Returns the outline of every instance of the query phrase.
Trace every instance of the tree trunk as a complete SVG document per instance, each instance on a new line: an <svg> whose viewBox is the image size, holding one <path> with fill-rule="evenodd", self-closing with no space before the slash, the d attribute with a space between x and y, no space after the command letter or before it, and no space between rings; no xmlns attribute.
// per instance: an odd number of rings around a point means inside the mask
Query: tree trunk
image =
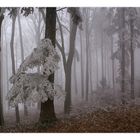
<svg viewBox="0 0 140 140"><path fill-rule="evenodd" d="M113 92L115 92L115 83L114 70L114 58L112 58L112 82L113 88ZM113 55L113 37L111 35L111 58Z"/></svg>
<svg viewBox="0 0 140 140"><path fill-rule="evenodd" d="M121 70L121 75L122 73L121 78L121 90L124 94L125 90L125 50L124 35L125 21L125 10L123 7L121 10L121 22L122 26L121 24L122 27L121 27L123 31L122 32L120 38L121 44L120 42L121 46L120 45L122 51L122 55Z"/></svg>
<svg viewBox="0 0 140 140"><path fill-rule="evenodd" d="M45 38L49 38L52 42L52 43L54 46L55 48L55 44L56 28L56 8L46 8L46 23ZM47 101L43 102L41 102L41 108L39 121L42 123L46 123L55 121L56 119L56 117L54 109L54 100L48 99ZM53 74L49 76L49 81L53 83L54 81L54 74Z"/></svg>
<svg viewBox="0 0 140 140"><path fill-rule="evenodd" d="M58 16L57 15L57 20L60 28L60 32L62 44L62 46L59 44L57 40L56 39L56 43L62 55L63 61L64 70L65 74L65 87L66 95L64 105L64 110L65 114L69 114L70 113L71 99L71 74L72 64L74 56L75 48L75 41L77 28L77 24L72 21L72 17L71 15L70 26L70 39L69 52L67 60L66 59L64 48L64 39L62 30L62 26L59 20Z"/></svg>
<svg viewBox="0 0 140 140"><path fill-rule="evenodd" d="M97 35L95 33L95 41L96 45L95 43L95 48L96 62L96 88L98 89L99 88L99 84L98 71L98 54L97 41Z"/></svg>
<svg viewBox="0 0 140 140"><path fill-rule="evenodd" d="M12 18L12 31L10 45L11 49L11 53L12 67L12 72L14 76L15 73L15 65L14 52L14 42L15 28L15 24L16 18L14 15ZM19 109L17 104L15 108L16 116L16 122L17 124L20 123Z"/></svg>
<svg viewBox="0 0 140 140"><path fill-rule="evenodd" d="M88 47L86 50L86 101L88 101L89 87L89 66L88 53Z"/></svg>
<svg viewBox="0 0 140 140"><path fill-rule="evenodd" d="M85 28L87 29L85 29L86 35L86 101L88 101L89 87L89 37L88 33L89 35L88 30L88 23L87 23Z"/></svg>
<svg viewBox="0 0 140 140"><path fill-rule="evenodd" d="M106 53L107 47L105 44L103 47L103 53L104 57L103 55L104 59L104 81L106 81L104 87L106 87L107 77L107 63L106 59L107 57ZM105 41L105 39L103 40ZM105 37L104 36L104 38L105 38ZM104 42L104 43L105 43L106 42Z"/></svg>
<svg viewBox="0 0 140 140"><path fill-rule="evenodd" d="M105 79L104 74L104 58L103 49L104 51L103 44L103 30L101 30L101 58L102 72L102 78L101 83L102 81L102 88L104 92L104 77Z"/></svg>
<svg viewBox="0 0 140 140"><path fill-rule="evenodd" d="M18 12L18 18L19 32L20 39L21 51L21 60L23 63L24 59L24 49L23 44L22 31L21 25L20 16ZM28 116L28 111L26 103L24 103L24 115L27 116Z"/></svg>
<svg viewBox="0 0 140 140"><path fill-rule="evenodd" d="M71 68L69 65L69 69L67 66L67 70L65 74L65 87L66 95L64 105L64 112L65 114L69 114L71 109Z"/></svg>
<svg viewBox="0 0 140 140"><path fill-rule="evenodd" d="M106 74L107 86L111 87L110 86L110 68L109 57L110 49L108 49L108 44L106 47L106 72L107 70Z"/></svg>
<svg viewBox="0 0 140 140"><path fill-rule="evenodd" d="M75 47L75 41L77 28L77 24L72 21L72 17L71 17L70 32L70 46L69 53L67 61L67 65L65 75L65 83L66 81L65 86L66 95L64 105L64 110L65 114L69 114L70 113L71 101L71 72L73 59L74 55Z"/></svg>
<svg viewBox="0 0 140 140"><path fill-rule="evenodd" d="M134 99L135 98L134 93L134 53L133 40L133 29L134 31L133 19L130 19L130 27L131 33L130 44L130 48L131 62L131 98Z"/></svg>
<svg viewBox="0 0 140 140"><path fill-rule="evenodd" d="M93 91L93 80L92 73L93 69L92 71L92 65L94 65L92 61L92 52L93 54L91 47L91 45L89 45L90 49L89 47L89 77L90 81L89 79L90 83L90 93L94 92Z"/></svg>
<svg viewBox="0 0 140 140"><path fill-rule="evenodd" d="M2 57L2 53L1 40L1 34L2 22L4 18L3 14L1 14L0 19L0 126L3 126L4 124L3 110L3 106L2 97L2 74L1 76L2 72L2 62L1 61ZM0 14L1 12L1 7L0 9Z"/></svg>
<svg viewBox="0 0 140 140"><path fill-rule="evenodd" d="M80 39L81 53L81 94L82 92L81 96L82 94L82 99L84 99L84 71L83 62L84 64L83 59L83 50L82 39L82 35L80 30Z"/></svg>
<svg viewBox="0 0 140 140"><path fill-rule="evenodd" d="M106 80L106 84L107 88L110 87L110 64L109 57L110 49L108 44L107 43L105 50L104 49L105 59L105 63L106 75L105 76ZM108 41L108 38L105 39Z"/></svg>
<svg viewBox="0 0 140 140"><path fill-rule="evenodd" d="M77 79L76 66L76 60L77 62L76 58L76 54L74 57L73 70L74 76L74 80L75 92L76 96L78 94L78 90L77 83Z"/></svg>

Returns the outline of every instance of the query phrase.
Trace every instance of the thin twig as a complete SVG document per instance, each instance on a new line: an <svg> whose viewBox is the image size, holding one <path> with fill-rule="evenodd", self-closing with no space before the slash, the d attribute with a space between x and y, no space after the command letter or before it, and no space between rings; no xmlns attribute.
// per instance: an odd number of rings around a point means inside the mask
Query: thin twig
<svg viewBox="0 0 140 140"><path fill-rule="evenodd" d="M61 8L55 11L57 11L57 12L67 8L68 7L64 7L62 8Z"/></svg>

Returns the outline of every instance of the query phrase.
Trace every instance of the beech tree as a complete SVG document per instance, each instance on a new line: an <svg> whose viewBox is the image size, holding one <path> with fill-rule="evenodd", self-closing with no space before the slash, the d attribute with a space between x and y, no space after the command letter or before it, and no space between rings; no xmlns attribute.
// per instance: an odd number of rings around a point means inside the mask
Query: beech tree
<svg viewBox="0 0 140 140"><path fill-rule="evenodd" d="M16 72L15 63L15 59L14 56L15 58L14 51L14 43L15 29L15 25L17 13L17 9L16 8L12 8L10 12L11 13L12 23L12 31L10 44L11 54L12 68L12 74L14 75ZM19 123L20 121L19 111L18 104L15 106L16 119L16 123Z"/></svg>
<svg viewBox="0 0 140 140"><path fill-rule="evenodd" d="M83 45L82 38L83 40L82 35L81 31L82 32L83 31L79 30L80 38L80 46L81 52L80 50L81 57L81 61L80 59L81 65L81 96L83 100L84 98L84 94L85 96L84 89L84 71L83 67L84 69L83 64Z"/></svg>
<svg viewBox="0 0 140 140"><path fill-rule="evenodd" d="M129 65L129 54L128 47L126 47L126 43L128 43L125 41L126 33L128 32L126 26L126 9L124 8L116 8L112 9L111 10L110 12L114 13L114 16L112 16L112 22L108 30L109 30L108 33L111 37L111 44L113 44L113 39L112 35L116 33L118 36L118 48L116 52L113 52L113 50L111 50L112 54L112 71L114 66L114 64L113 59L114 61L114 58L118 59L119 63L119 69L118 67L119 77L118 75L117 80L120 84L120 88L122 93L125 93L126 91L126 86L128 86L129 82L129 71L128 73ZM113 80L114 81L114 71L112 76ZM114 86L114 82L113 83Z"/></svg>
<svg viewBox="0 0 140 140"><path fill-rule="evenodd" d="M20 103L31 102L41 102L41 105L43 102L46 106L46 102L49 102L49 106L50 105L50 101L53 101L54 96L58 91L55 87L54 83L50 81L50 75L54 73L54 72L58 67L59 57L50 40L48 39L43 39L41 42L39 47L35 48L31 54L27 57L25 59L20 66L18 70L10 79L10 81L13 85L9 92L8 96L7 97L9 101L11 106L15 106ZM42 72L40 73L37 72L31 73L28 72L28 69L32 69L39 66L43 67L42 68ZM42 117L38 120L44 123L49 121L47 117L51 117L47 115L49 114L45 114L46 116L43 114L40 115L44 115L39 117ZM50 108L46 111L50 111L52 112L51 108ZM50 120L55 119L53 118L49 118ZM45 109L48 107L47 105ZM43 113L45 112L40 112Z"/></svg>
<svg viewBox="0 0 140 140"><path fill-rule="evenodd" d="M135 91L134 93L135 85L134 80L135 74L134 69L135 71L134 66L134 52L136 45L139 46L136 44L139 42L137 41L138 39L139 33L139 29L137 28L136 21L137 12L136 8L132 8L128 10L129 14L129 19L130 35L130 49L131 65L131 95L130 95L133 100L135 97ZM134 44L135 40L137 43L135 43Z"/></svg>
<svg viewBox="0 0 140 140"><path fill-rule="evenodd" d="M92 35L93 31L93 27L92 29L94 19L95 17L95 10L87 9L89 8L84 8L82 13L83 17L83 30L85 34L85 39L86 55L86 78L85 76L86 80L86 85L85 90L86 88L86 93L85 97L87 102L88 100L89 93L91 93L93 89L92 90L93 85L92 85L93 83L92 78L93 80L92 73L92 69L91 64L93 63L92 60L92 54L91 56L92 50L92 46L93 48L91 41L93 37Z"/></svg>
<svg viewBox="0 0 140 140"><path fill-rule="evenodd" d="M9 14L12 20L12 27L10 44L11 54L12 68L12 74L15 75L16 71L15 64L15 60L14 56L15 58L14 51L14 43L15 29L15 24L19 8L7 8L4 10L8 10L9 12ZM33 12L33 8L21 8L21 12L24 16L28 16L29 14ZM18 104L16 104L15 107L16 118L16 122L17 124L20 123L20 118ZM23 51L23 49L21 46L22 50L20 51Z"/></svg>
<svg viewBox="0 0 140 140"><path fill-rule="evenodd" d="M51 42L52 40L52 45L55 47L56 26L56 8L46 8L46 23L45 28L46 26L45 31L45 38L50 38ZM40 120L41 122L45 122L54 121L56 120L56 117L54 109L54 103L53 99L51 99L47 98L49 99L45 102L41 102ZM52 73L48 78L49 81L53 83L54 83L54 73Z"/></svg>
<svg viewBox="0 0 140 140"><path fill-rule="evenodd" d="M62 55L64 68L65 76L65 86L66 96L64 104L64 111L67 115L68 114L70 113L71 103L71 80L72 66L75 50L75 41L77 29L77 27L82 20L80 13L78 8L68 8L68 12L70 13L70 32L69 41L70 39L69 49L68 58L66 59L64 47L64 39L63 37L62 26L58 18L57 17L58 21L59 24L61 37L62 45L60 45L60 44L56 39L56 43Z"/></svg>

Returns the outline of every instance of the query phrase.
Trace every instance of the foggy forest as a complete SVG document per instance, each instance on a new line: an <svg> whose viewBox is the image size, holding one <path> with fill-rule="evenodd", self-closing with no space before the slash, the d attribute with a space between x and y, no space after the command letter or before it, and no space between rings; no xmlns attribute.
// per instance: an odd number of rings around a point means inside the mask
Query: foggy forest
<svg viewBox="0 0 140 140"><path fill-rule="evenodd" d="M0 132L140 132L140 8L130 7L121 8L113 7L63 7L1 7L0 10Z"/></svg>

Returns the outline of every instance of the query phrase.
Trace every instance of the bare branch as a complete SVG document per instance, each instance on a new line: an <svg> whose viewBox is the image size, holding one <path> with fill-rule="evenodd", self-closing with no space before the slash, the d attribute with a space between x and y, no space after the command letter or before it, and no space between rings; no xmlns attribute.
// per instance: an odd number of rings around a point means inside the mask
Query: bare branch
<svg viewBox="0 0 140 140"><path fill-rule="evenodd" d="M62 50L62 48L58 41L56 39L56 44L59 49L61 53L63 53Z"/></svg>
<svg viewBox="0 0 140 140"><path fill-rule="evenodd" d="M68 7L64 7L62 8L61 8L55 11L57 11L57 12L67 8Z"/></svg>
<svg viewBox="0 0 140 140"><path fill-rule="evenodd" d="M64 39L63 35L62 26L59 19L58 15L56 15L57 20L59 25L61 38L62 46L63 50L64 48Z"/></svg>
<svg viewBox="0 0 140 140"><path fill-rule="evenodd" d="M67 27L63 24L61 22L61 26L65 29L70 33L70 30L67 28L69 27Z"/></svg>
<svg viewBox="0 0 140 140"><path fill-rule="evenodd" d="M63 60L64 71L66 71L67 64L66 59L65 53L58 41L56 39L56 44L61 53Z"/></svg>

